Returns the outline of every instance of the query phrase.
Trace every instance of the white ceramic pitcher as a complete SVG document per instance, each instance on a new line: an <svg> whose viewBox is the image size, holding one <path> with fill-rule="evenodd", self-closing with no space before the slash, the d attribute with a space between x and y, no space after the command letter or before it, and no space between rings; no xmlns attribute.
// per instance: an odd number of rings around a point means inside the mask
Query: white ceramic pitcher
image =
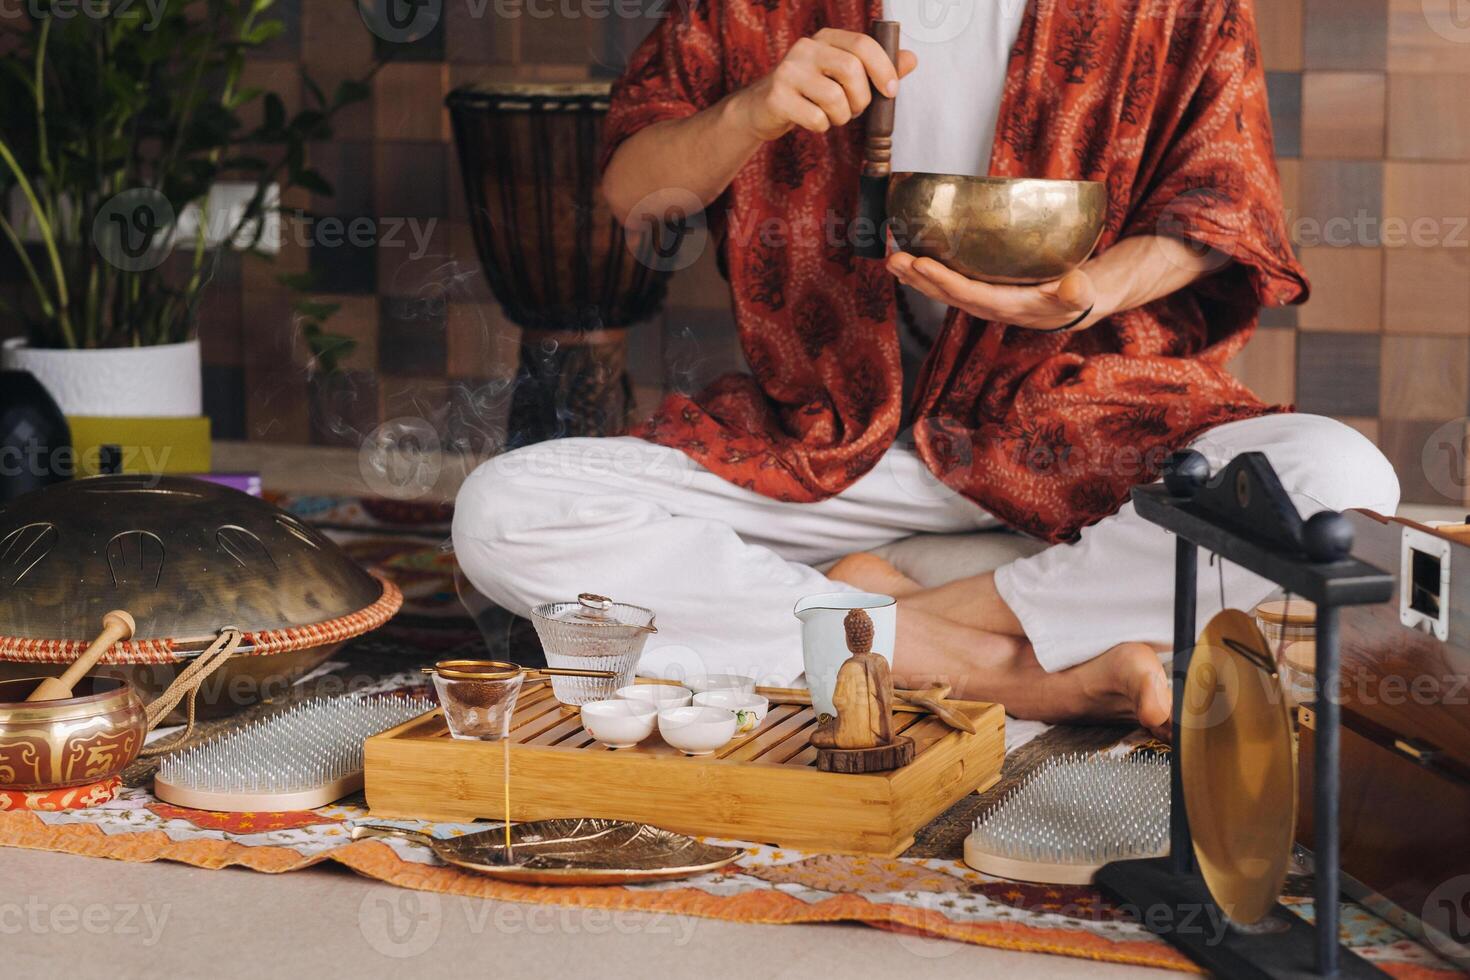
<svg viewBox="0 0 1470 980"><path fill-rule="evenodd" d="M794 613L802 624L802 644L806 681L810 689L813 707L818 714L834 715L833 697L837 672L850 653L847 647L844 617L853 609L865 609L874 624L873 652L881 654L892 664L896 635L896 600L892 596L859 592L836 592L806 596L796 603Z"/></svg>

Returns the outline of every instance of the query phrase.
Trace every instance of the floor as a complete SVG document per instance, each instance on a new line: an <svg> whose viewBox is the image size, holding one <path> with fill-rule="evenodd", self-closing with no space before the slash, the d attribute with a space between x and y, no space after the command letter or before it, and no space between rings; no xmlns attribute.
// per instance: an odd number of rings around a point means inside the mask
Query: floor
<svg viewBox="0 0 1470 980"><path fill-rule="evenodd" d="M85 931L87 955L81 973L125 977L197 971L204 962L218 978L318 971L367 977L460 972L467 963L496 963L498 975L655 976L676 971L686 976L747 974L783 977L895 975L920 970L928 977L1010 975L1040 978L1163 976L1158 971L925 940L854 925L764 927L646 914L523 906L404 891L327 866L276 877L240 870L206 871L173 864L145 866L58 854L10 850L0 857L6 881L26 883L0 895L0 931L6 934L7 961L22 975L53 973L61 933ZM238 443L217 443L215 469L260 471L267 487L289 492L355 495L382 491L385 470L366 451ZM435 456L416 459L404 472L417 500L451 501L468 469L462 462ZM1460 520L1463 512L1410 505L1401 512L1420 520ZM219 937L235 934L244 924L254 939L236 954L220 956Z"/></svg>
<svg viewBox="0 0 1470 980"><path fill-rule="evenodd" d="M794 978L922 975L937 980L950 977L1021 976L1038 980L1108 980L1130 976L1163 977L1169 973L1054 956L1025 954L907 936L856 925L767 927L664 915L519 905L401 890L336 868L311 869L274 876L239 869L210 871L169 863L145 865L34 851L7 850L0 860L0 874L8 885L0 896L0 934L4 935L6 971L11 976L60 976L62 950L75 951L66 976L125 978L168 975L209 977L334 976L365 978L485 973L498 977L594 976L608 980L665 976Z"/></svg>

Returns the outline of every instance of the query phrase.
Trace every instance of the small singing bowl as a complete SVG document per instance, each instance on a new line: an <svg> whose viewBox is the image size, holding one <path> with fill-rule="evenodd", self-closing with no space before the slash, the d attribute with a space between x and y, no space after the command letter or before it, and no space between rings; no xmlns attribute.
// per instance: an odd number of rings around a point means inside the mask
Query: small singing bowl
<svg viewBox="0 0 1470 980"><path fill-rule="evenodd" d="M887 195L888 226L900 250L931 259L968 278L996 284L1034 285L1062 278L1089 258L1101 235L1107 214L1106 186L1103 182L1020 178L1000 178L902 172L892 174Z"/></svg>
<svg viewBox="0 0 1470 980"><path fill-rule="evenodd" d="M139 754L147 730L143 704L129 683L119 679L93 676L76 683L72 698L32 702L24 701L42 678L23 678L0 682L0 790L39 791L95 783L121 773Z"/></svg>

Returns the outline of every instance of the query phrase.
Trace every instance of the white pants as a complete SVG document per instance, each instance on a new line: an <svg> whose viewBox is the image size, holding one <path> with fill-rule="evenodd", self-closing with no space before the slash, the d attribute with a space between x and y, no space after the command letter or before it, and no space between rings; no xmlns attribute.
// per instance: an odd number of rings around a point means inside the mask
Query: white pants
<svg viewBox="0 0 1470 980"><path fill-rule="evenodd" d="M536 444L490 460L474 471L460 492L452 525L456 555L468 579L491 600L522 616L539 603L595 592L655 610L659 632L649 637L640 673L661 674L729 671L752 674L766 683L791 684L802 672L799 626L791 608L804 594L848 590L811 567L920 532L957 533L997 527L998 522L980 507L936 481L911 449L895 445L869 473L837 497L811 504L778 502L728 483L677 451L632 438L575 438ZM1116 514L1083 531L1080 540L1011 562L995 571L998 590L1022 624L1042 666L1050 672L1077 665L1124 641L1171 643L1174 541L1169 533L1139 518L1129 502ZM1264 451L1303 517L1326 508L1364 507L1391 515L1400 494L1392 467L1372 443L1344 424L1318 416L1276 415L1230 423L1209 431L1192 445L1217 469L1243 451ZM1226 603L1248 608L1271 591L1270 583L1236 567L1224 569ZM1220 578L1202 553L1198 598L1201 623L1220 608Z"/></svg>

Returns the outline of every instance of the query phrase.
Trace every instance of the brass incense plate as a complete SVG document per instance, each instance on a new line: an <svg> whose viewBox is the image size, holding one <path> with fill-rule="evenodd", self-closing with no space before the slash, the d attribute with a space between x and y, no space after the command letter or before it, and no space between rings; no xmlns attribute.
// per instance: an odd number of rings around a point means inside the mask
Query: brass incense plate
<svg viewBox="0 0 1470 980"><path fill-rule="evenodd" d="M1185 801L1197 860L1211 895L1230 919L1244 925L1261 921L1277 903L1284 883L1292 845L1296 814L1296 764L1293 751L1289 708L1265 640L1252 618L1240 610L1224 610L1210 621L1196 645L1186 679L1180 728L1180 760Z"/></svg>
<svg viewBox="0 0 1470 980"><path fill-rule="evenodd" d="M443 862L503 880L532 884L587 885L618 884L684 878L726 867L744 853L741 848L715 846L646 824L595 818L564 818L519 823L511 826L511 847L507 852L503 828L451 838L437 838L401 828L366 825L354 828L352 838L401 837L429 846Z"/></svg>

